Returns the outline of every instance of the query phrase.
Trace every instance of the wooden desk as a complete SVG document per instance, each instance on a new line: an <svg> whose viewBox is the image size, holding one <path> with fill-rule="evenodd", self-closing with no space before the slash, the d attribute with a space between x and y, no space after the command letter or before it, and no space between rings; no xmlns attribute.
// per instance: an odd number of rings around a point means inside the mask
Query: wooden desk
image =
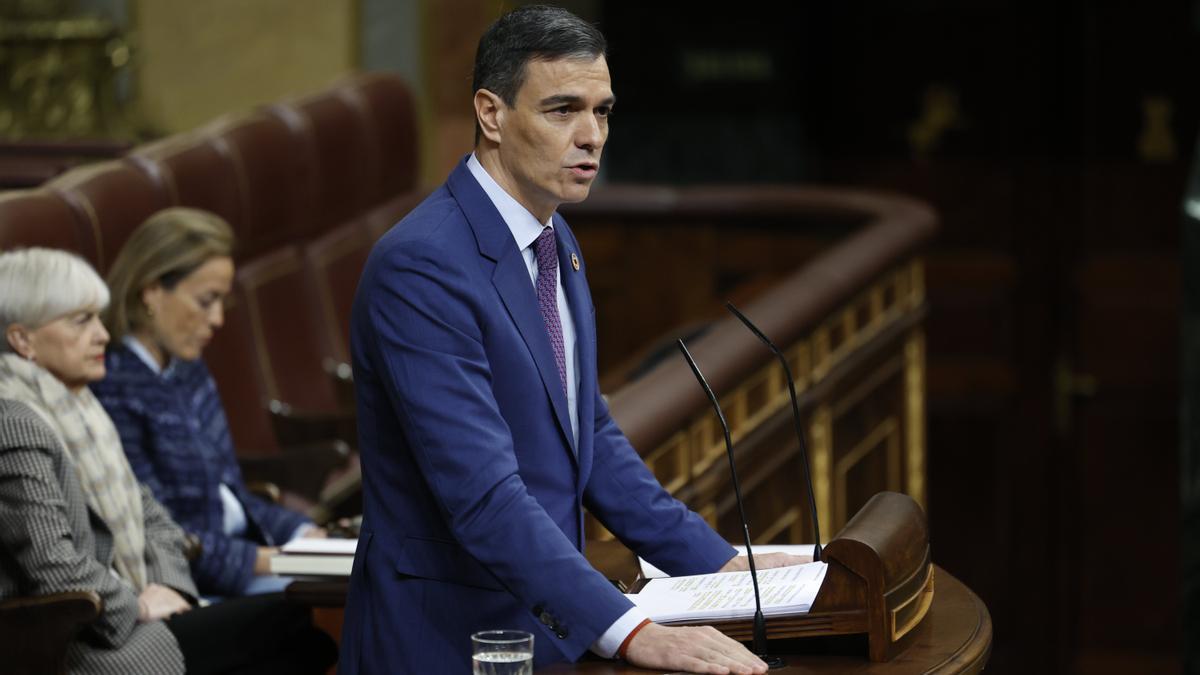
<svg viewBox="0 0 1200 675"><path fill-rule="evenodd" d="M789 653L787 668L770 672L782 675L835 673L905 675L923 673L945 674L960 673L974 674L982 671L990 655L992 640L992 624L987 608L971 590L940 567L936 572L937 586L930 612L915 630L911 645L889 663L873 663L867 660L865 638L860 645L846 640L821 642L817 640L789 641L771 644L781 653ZM561 664L537 670L538 675L567 674L590 675L642 675L655 672L609 661L587 661L576 664Z"/></svg>
<svg viewBox="0 0 1200 675"><path fill-rule="evenodd" d="M815 639L772 642L778 653L789 654L787 668L770 672L781 675L834 673L905 675L921 673L947 674L958 673L974 674L982 671L990 655L992 640L991 618L985 605L970 589L943 569L936 569L936 589L929 613L913 633L910 646L889 663L873 663L867 660L865 639ZM633 554L617 541L589 542L586 555L595 568L611 578L631 583L638 573ZM295 581L286 591L289 598L318 607L343 607L345 600L347 581L330 579L326 581ZM593 675L641 675L654 672L614 662L597 660L551 666L537 671L541 675L564 674Z"/></svg>

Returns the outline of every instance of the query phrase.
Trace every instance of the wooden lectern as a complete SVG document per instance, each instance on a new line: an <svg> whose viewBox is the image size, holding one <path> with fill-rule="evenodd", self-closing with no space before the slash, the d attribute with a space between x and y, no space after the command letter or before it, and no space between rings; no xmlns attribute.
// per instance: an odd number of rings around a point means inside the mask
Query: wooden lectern
<svg viewBox="0 0 1200 675"><path fill-rule="evenodd" d="M810 612L792 617L774 617L767 620L768 640L836 635L867 634L870 661L887 662L906 646L905 638L924 618L933 600L934 568L931 561L927 520L923 511L909 496L891 492L875 494L824 549L822 558L828 565L826 576ZM752 641L752 620L710 623L737 641Z"/></svg>

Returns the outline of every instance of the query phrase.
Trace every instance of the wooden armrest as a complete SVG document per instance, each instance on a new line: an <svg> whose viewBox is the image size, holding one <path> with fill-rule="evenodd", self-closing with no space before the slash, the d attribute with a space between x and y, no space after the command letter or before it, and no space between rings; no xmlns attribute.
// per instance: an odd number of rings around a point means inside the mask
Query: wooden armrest
<svg viewBox="0 0 1200 675"><path fill-rule="evenodd" d="M6 674L65 673L65 657L68 646L82 628L99 617L104 603L95 591L72 591L38 596L17 597L0 602L0 661Z"/></svg>
<svg viewBox="0 0 1200 675"><path fill-rule="evenodd" d="M58 613L84 623L92 621L99 616L103 603L99 595L93 591L70 591L36 596L23 596L0 601L0 614L5 620L21 611L38 612L44 611Z"/></svg>
<svg viewBox="0 0 1200 675"><path fill-rule="evenodd" d="M356 413L351 407L333 411L309 411L299 410L282 401L273 400L268 403L272 428L281 447L298 446L321 441L340 440L352 446L357 443Z"/></svg>

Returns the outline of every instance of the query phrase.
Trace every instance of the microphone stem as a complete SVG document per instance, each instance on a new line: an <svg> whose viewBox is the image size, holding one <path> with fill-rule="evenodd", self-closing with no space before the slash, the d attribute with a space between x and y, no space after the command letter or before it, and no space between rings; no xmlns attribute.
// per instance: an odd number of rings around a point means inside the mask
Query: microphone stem
<svg viewBox="0 0 1200 675"><path fill-rule="evenodd" d="M760 608L755 614L753 630L753 649L756 655L763 656L768 656L768 651L766 633L766 625L765 618Z"/></svg>
<svg viewBox="0 0 1200 675"><path fill-rule="evenodd" d="M734 451L728 424L715 394L703 376L681 338L677 344L717 414L723 433L739 515L742 526L755 603L755 612L753 634L754 650L773 668L783 667L783 659L768 657L765 618L761 609L761 597L746 515L736 467Z"/></svg>
<svg viewBox="0 0 1200 675"><path fill-rule="evenodd" d="M794 379L789 365L781 350L747 317L730 302L726 302L726 308L747 327L776 357L782 366L787 382L795 429L807 486L814 537L813 561L822 560L822 551L818 517L807 445L800 421L800 414L796 396Z"/></svg>

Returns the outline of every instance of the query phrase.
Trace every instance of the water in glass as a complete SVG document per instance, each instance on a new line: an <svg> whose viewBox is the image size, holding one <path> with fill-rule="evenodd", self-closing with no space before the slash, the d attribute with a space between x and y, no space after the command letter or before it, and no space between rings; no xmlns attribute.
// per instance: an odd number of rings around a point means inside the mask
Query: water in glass
<svg viewBox="0 0 1200 675"><path fill-rule="evenodd" d="M507 651L490 651L473 654L473 675L532 675L533 656L531 652Z"/></svg>

